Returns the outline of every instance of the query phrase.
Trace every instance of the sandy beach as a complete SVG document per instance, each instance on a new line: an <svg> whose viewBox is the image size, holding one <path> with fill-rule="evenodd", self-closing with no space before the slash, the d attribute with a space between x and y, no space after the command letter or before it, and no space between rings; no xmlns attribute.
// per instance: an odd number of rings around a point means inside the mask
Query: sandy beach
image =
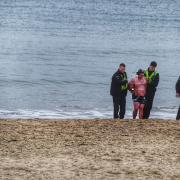
<svg viewBox="0 0 180 180"><path fill-rule="evenodd" d="M138 120L134 121L130 120L74 120L6 120L0 119L0 179L6 180L37 179L86 179L90 180L95 179L164 179L180 180L180 121L168 120Z"/></svg>

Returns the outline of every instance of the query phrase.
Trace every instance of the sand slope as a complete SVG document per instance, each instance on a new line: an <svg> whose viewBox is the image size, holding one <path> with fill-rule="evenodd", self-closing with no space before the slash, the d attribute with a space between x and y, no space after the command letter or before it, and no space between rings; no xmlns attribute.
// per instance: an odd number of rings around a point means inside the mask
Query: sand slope
<svg viewBox="0 0 180 180"><path fill-rule="evenodd" d="M51 179L90 179L153 179L180 179L180 121L169 121L157 120L142 121L100 120L70 120L66 121L44 120L0 120L0 179Z"/></svg>

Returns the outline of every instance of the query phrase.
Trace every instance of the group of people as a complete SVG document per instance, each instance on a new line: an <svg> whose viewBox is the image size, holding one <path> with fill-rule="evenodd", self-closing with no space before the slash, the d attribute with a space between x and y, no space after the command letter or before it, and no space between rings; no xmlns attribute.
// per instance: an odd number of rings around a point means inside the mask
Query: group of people
<svg viewBox="0 0 180 180"><path fill-rule="evenodd" d="M158 72L156 71L157 63L154 61L152 61L149 67L145 70L139 69L134 78L132 78L129 82L128 80L126 70L126 65L123 63L121 63L118 69L114 74L112 77L111 87L110 94L111 94L113 98L114 112L114 119L118 118L123 119L125 115L126 109L126 98L128 90L132 93L133 107L134 105L133 115L133 119L137 119L136 118L139 112L139 118L142 119L147 119L149 118L153 103L157 87L158 86L160 77ZM176 85L177 96L180 96L180 77ZM180 113L180 107L178 112L179 116L177 114L177 119L179 119Z"/></svg>

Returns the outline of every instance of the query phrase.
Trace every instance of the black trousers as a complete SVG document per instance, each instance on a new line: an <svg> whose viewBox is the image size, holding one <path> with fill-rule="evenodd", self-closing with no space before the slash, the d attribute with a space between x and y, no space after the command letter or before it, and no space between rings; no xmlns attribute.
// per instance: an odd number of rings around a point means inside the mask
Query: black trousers
<svg viewBox="0 0 180 180"><path fill-rule="evenodd" d="M124 119L125 114L126 110L126 96L113 96L114 113L114 119L118 118L123 119Z"/></svg>
<svg viewBox="0 0 180 180"><path fill-rule="evenodd" d="M179 108L177 115L176 120L180 120L180 105Z"/></svg>
<svg viewBox="0 0 180 180"><path fill-rule="evenodd" d="M146 96L146 101L144 109L144 119L148 119L150 115L150 114L153 104L155 93L151 94L150 94Z"/></svg>

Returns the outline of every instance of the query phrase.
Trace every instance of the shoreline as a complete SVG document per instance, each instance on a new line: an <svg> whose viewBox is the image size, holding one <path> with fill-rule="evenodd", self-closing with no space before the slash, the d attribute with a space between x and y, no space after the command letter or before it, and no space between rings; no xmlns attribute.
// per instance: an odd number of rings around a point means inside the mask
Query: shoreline
<svg viewBox="0 0 180 180"><path fill-rule="evenodd" d="M174 179L180 179L180 121L172 120L162 120L158 119L148 120L124 120L102 119L78 119L74 120L65 119L61 120L55 119L0 119L0 179Z"/></svg>
<svg viewBox="0 0 180 180"><path fill-rule="evenodd" d="M8 117L10 118L0 118L0 121L53 121L51 122L56 121L122 121L120 122L128 121L126 122L133 121L148 121L146 122L151 121L179 121L174 118L169 118L165 119L161 118L156 118L142 119L138 119L138 118L134 120L135 119L130 118L126 118L122 119L118 118L119 119L109 118L92 118L94 117L90 118L42 118L44 117L36 118L37 117L31 118L17 118L11 117L13 118Z"/></svg>
<svg viewBox="0 0 180 180"><path fill-rule="evenodd" d="M98 109L94 108L96 109L89 109L83 110L79 109L79 110L72 109L72 111L71 112L64 110L48 110L38 109L34 110L30 109L21 109L9 110L1 109L0 114L0 119L62 119L111 119L113 116L113 109ZM178 106L172 106L168 108L166 107L154 107L154 108L151 113L151 119L166 119L164 120L171 119L176 119L176 117L178 110ZM126 112L125 119L132 119L132 107L131 109L127 109Z"/></svg>

